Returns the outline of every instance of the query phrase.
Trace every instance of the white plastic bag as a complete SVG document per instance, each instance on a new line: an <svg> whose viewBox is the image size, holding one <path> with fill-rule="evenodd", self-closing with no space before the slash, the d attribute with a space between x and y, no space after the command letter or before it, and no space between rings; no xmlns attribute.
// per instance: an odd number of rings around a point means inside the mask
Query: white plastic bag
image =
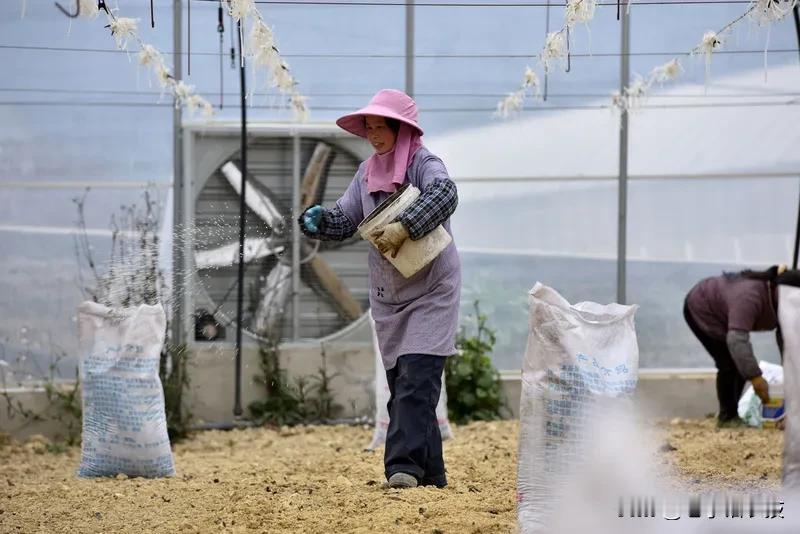
<svg viewBox="0 0 800 534"><path fill-rule="evenodd" d="M537 282L529 295L530 317L528 341L522 371L522 392L520 410L520 441L518 467L518 504L519 524L521 533L549 532L550 514L562 499L566 481L585 462L586 435L590 421L604 413L603 408L617 408L633 395L637 382L639 355L633 317L638 306L603 305L587 302L572 305L552 289Z"/></svg>
<svg viewBox="0 0 800 534"><path fill-rule="evenodd" d="M788 491L800 492L800 309L800 287L779 285L778 316L784 343L783 362L785 414L783 487Z"/></svg>
<svg viewBox="0 0 800 534"><path fill-rule="evenodd" d="M111 476L122 474L130 476L154 477L171 476L175 474L173 459L168 436L163 392L158 373L160 353L164 342L166 321L162 306L143 305L133 308L109 308L93 302L84 302L78 308L83 417L82 454L78 475L84 477Z"/></svg>
<svg viewBox="0 0 800 534"><path fill-rule="evenodd" d="M372 442L367 446L367 450L373 450L385 444L390 419L387 406L390 396L390 392L378 344L374 322L370 316L373 330L373 340L375 355L375 393L376 403L375 426ZM436 414L441 436L443 441L453 437L447 410L447 398L444 375L443 373L441 393L436 410Z"/></svg>
<svg viewBox="0 0 800 534"><path fill-rule="evenodd" d="M739 401L738 408L738 416L749 426L758 428L762 428L762 410L763 406L761 400L755 393L751 384L748 385ZM765 379L770 387L775 386L783 386L784 380L784 375L782 366L763 361L759 361L759 366L761 369L763 378Z"/></svg>

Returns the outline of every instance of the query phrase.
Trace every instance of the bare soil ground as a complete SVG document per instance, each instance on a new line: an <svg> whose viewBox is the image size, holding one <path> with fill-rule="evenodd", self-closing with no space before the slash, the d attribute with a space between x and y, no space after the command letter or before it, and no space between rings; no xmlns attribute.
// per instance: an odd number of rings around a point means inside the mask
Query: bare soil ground
<svg viewBox="0 0 800 534"><path fill-rule="evenodd" d="M174 448L177 474L174 478L152 480L120 477L89 480L75 477L80 458L79 447L60 453L49 452L45 439L0 445L0 532L73 532L266 532L357 532L479 533L514 532L516 521L515 499L518 422L512 421L471 424L455 428L455 439L444 444L450 484L446 489L422 488L402 491L383 489L382 451L364 452L372 431L364 427L340 426L200 432ZM778 489L780 483L782 432L750 429L716 430L711 419L665 422L654 427L661 447L657 453L663 465L674 468L682 484L698 487Z"/></svg>

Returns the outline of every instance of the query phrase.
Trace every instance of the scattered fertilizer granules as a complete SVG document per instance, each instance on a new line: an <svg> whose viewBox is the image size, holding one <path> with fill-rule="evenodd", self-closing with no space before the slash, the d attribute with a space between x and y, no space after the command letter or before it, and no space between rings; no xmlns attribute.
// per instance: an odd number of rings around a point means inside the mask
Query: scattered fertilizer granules
<svg viewBox="0 0 800 534"><path fill-rule="evenodd" d="M79 479L74 476L81 456L77 447L60 454L41 437L23 444L0 445L0 532L114 532L203 533L207 532L302 533L328 532L507 533L516 529L517 421L472 424L454 429L455 438L444 445L450 485L443 489L383 490L382 449L370 454L361 450L373 434L371 428L339 426L201 432L174 448L177 477L165 479L117 478ZM655 454L665 466L672 466L682 482L700 490L708 487L777 489L780 483L782 432L751 429L717 430L712 419L665 422L653 427L662 446Z"/></svg>

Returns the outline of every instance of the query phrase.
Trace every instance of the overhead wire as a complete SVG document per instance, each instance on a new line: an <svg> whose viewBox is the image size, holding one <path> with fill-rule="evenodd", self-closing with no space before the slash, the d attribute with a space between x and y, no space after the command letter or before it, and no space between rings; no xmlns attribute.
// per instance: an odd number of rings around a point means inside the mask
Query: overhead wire
<svg viewBox="0 0 800 534"><path fill-rule="evenodd" d="M151 97L160 95L160 91L97 89L67 89L20 87L0 87L0 93L31 93L77 95L117 95ZM761 97L768 98L800 96L800 92L778 92L760 91L753 93L709 94L705 93L692 94L688 93L652 95L648 98L694 98L701 99L752 98ZM495 98L505 96L505 93L468 93L450 92L428 93L415 93L416 98ZM312 92L307 92L307 96L317 98L358 98L372 96L373 93L363 92ZM573 98L606 98L610 93L550 93L549 97L566 99ZM223 96L238 97L240 93L226 92ZM261 92L255 96L264 96Z"/></svg>
<svg viewBox="0 0 800 534"><path fill-rule="evenodd" d="M172 103L123 102L76 101L0 101L0 106L10 106L95 107L144 108L163 108L172 107ZM722 102L687 104L652 104L640 106L636 109L677 109L700 108L738 108L788 106L800 105L800 97L788 101L778 102ZM539 112L577 110L606 110L612 107L608 105L561 106L542 106L523 108L523 112ZM419 111L429 113L482 113L491 114L496 110L492 107L466 107L432 108L422 107ZM351 107L341 106L314 106L316 111L350 111ZM253 104L247 108L258 109L281 110L280 106L261 105ZM228 105L228 109L239 109L240 105Z"/></svg>
<svg viewBox="0 0 800 534"><path fill-rule="evenodd" d="M294 54L282 54L283 57L298 59L405 59L405 55L401 53L385 53L381 54L353 53L298 53ZM538 56L533 53L478 54L428 53L426 54L414 54L414 59L534 59ZM4 49L28 51L42 51L128 54L125 50L70 47L61 47L26 45L0 44L0 50ZM672 56L684 54L686 52L666 51L646 51L642 52L629 52L627 56L632 57ZM591 53L572 53L572 58L623 57L622 52L593 52ZM713 55L735 55L764 54L764 49L744 49L742 50L723 50L715 51ZM794 54L800 52L799 48L771 49L769 54L788 53ZM201 52L193 51L192 55L218 57L220 52ZM172 52L161 52L165 55L177 55ZM185 51L182 55L188 55Z"/></svg>

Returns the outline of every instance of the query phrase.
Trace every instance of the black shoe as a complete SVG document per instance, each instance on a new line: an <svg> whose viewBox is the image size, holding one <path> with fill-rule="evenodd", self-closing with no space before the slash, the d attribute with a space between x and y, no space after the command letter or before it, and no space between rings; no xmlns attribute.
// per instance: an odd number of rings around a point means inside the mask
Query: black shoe
<svg viewBox="0 0 800 534"><path fill-rule="evenodd" d="M439 475L441 476L428 477L424 477L420 479L418 485L421 486L434 486L440 489L447 486L447 480L445 475Z"/></svg>

